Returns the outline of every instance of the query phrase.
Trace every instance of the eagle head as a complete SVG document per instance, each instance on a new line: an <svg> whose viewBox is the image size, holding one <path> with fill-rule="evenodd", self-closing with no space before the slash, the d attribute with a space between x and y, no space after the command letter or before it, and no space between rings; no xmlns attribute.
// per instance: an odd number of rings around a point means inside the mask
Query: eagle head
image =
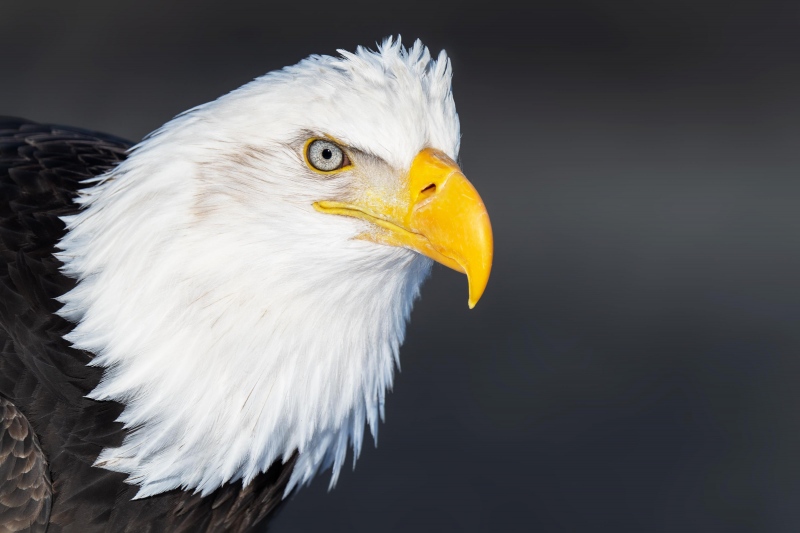
<svg viewBox="0 0 800 533"><path fill-rule="evenodd" d="M340 52L340 57L315 56L257 79L220 98L179 115L136 146L124 162L82 189L80 214L65 218L68 232L59 244L65 273L79 280L75 288L63 296L60 314L76 324L66 338L76 347L95 354L91 364L104 368L103 379L89 397L125 404L120 420L128 430L122 446L103 450L95 466L126 473L142 497L179 487L207 493L230 481L246 483L274 463L298 454L287 491L310 480L321 469L332 467L334 485L350 444L358 457L366 424L375 438L414 299L434 260L468 275L470 308L478 301L487 283L492 259L492 236L488 216L479 195L457 166L459 125L451 90L451 67L443 51L435 61L419 41L407 49L391 38L375 51Z"/></svg>

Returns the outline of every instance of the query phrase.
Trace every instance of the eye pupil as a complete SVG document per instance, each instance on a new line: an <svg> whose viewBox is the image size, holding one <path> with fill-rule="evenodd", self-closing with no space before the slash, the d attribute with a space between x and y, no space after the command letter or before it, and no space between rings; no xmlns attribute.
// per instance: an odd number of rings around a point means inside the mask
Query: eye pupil
<svg viewBox="0 0 800 533"><path fill-rule="evenodd" d="M322 157L327 160L331 159L331 158L333 155L332 151L329 149L327 148L322 151Z"/></svg>

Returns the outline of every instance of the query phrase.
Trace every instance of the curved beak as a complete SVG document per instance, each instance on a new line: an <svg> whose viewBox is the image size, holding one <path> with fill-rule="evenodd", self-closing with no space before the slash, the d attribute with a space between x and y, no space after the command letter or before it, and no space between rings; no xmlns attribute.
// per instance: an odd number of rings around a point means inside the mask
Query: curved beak
<svg viewBox="0 0 800 533"><path fill-rule="evenodd" d="M370 241L412 249L467 275L469 288L469 307L473 308L481 297L488 282L493 258L493 237L488 213L477 191L464 175L456 163L441 151L428 148L421 151L412 162L399 203L362 206L339 202L325 201L314 203L315 208L322 212L356 217L368 220L383 229L360 237Z"/></svg>

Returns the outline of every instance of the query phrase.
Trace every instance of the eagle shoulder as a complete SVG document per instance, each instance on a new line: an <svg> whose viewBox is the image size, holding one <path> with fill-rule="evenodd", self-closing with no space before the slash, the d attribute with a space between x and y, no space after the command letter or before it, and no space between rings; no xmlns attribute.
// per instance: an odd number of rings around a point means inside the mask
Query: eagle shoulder
<svg viewBox="0 0 800 533"><path fill-rule="evenodd" d="M52 501L52 487L46 459L35 434L26 417L8 400L0 397L0 533L9 533L23 531L31 533L44 533L48 524Z"/></svg>

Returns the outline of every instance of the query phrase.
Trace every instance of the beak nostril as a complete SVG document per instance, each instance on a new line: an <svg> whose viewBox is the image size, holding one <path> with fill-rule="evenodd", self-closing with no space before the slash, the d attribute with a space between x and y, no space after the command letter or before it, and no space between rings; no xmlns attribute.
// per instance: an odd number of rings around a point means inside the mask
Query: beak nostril
<svg viewBox="0 0 800 533"><path fill-rule="evenodd" d="M420 193L417 199L417 203L429 197L434 194L435 194L436 190L436 186L433 182L420 191Z"/></svg>

